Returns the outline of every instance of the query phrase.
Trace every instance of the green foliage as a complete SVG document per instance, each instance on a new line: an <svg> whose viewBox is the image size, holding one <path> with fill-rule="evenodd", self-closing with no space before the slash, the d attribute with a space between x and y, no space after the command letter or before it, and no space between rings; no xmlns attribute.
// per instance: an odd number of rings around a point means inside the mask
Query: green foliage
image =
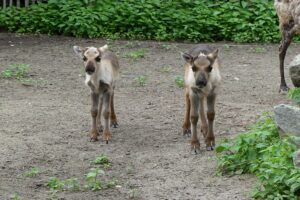
<svg viewBox="0 0 300 200"><path fill-rule="evenodd" d="M138 59L146 57L145 56L145 50L143 49L142 49L135 51L127 54L127 55L125 56L134 60L138 60Z"/></svg>
<svg viewBox="0 0 300 200"><path fill-rule="evenodd" d="M125 0L121 1L115 0L105 0L101 1L93 0L49 0L48 3L41 3L25 8L19 8L11 7L0 10L0 26L10 31L21 32L73 35L71 36L93 38L98 37L115 38L144 39L169 40L210 41L216 41L225 40L239 42L275 42L279 41L280 37L278 26L278 21L272 0L250 0L232 1L210 0L206 1L178 0L151 0L145 1Z"/></svg>
<svg viewBox="0 0 300 200"><path fill-rule="evenodd" d="M102 154L93 161L92 160L92 164L96 165L100 165L104 167L104 168L108 168L112 165L111 164L107 156Z"/></svg>
<svg viewBox="0 0 300 200"><path fill-rule="evenodd" d="M31 170L25 173L24 172L24 176L29 177L33 177L37 176L40 172L40 169L39 169L35 167L34 167L30 169Z"/></svg>
<svg viewBox="0 0 300 200"><path fill-rule="evenodd" d="M140 86L145 86L146 84L146 80L147 80L145 76L141 75L142 76L139 76L134 79L138 84Z"/></svg>
<svg viewBox="0 0 300 200"><path fill-rule="evenodd" d="M261 183L261 187L257 188L253 193L253 198L260 199L279 199L296 200L300 190L300 169L293 166L292 156L295 150L295 146L290 143L287 138L283 139L279 138L278 128L273 118L265 114L264 117L251 128L247 133L241 134L233 140L226 140L219 145L216 149L218 157L218 168L220 173L225 174L232 174L252 173L257 176Z"/></svg>
<svg viewBox="0 0 300 200"><path fill-rule="evenodd" d="M101 190L103 188L103 184L102 183L98 178L98 176L104 174L104 171L100 169L96 168L91 168L89 173L87 174L86 175L86 183L85 187L92 190L93 191Z"/></svg>
<svg viewBox="0 0 300 200"><path fill-rule="evenodd" d="M288 97L292 100L297 104L300 105L300 88L291 88L293 89L289 89L288 93Z"/></svg>
<svg viewBox="0 0 300 200"><path fill-rule="evenodd" d="M53 190L61 190L63 189L65 185L63 181L62 181L56 177L50 177L47 184L48 187Z"/></svg>
<svg viewBox="0 0 300 200"><path fill-rule="evenodd" d="M16 193L15 192L11 198L11 200L20 200L21 199L19 195Z"/></svg>
<svg viewBox="0 0 300 200"><path fill-rule="evenodd" d="M175 78L175 82L176 84L179 88L183 88L184 86L184 79L180 76L176 76Z"/></svg>
<svg viewBox="0 0 300 200"><path fill-rule="evenodd" d="M77 178L70 178L66 180L65 181L65 185L67 190L78 191L80 188L80 184Z"/></svg>
<svg viewBox="0 0 300 200"><path fill-rule="evenodd" d="M25 64L13 64L8 67L8 68L3 71L2 71L1 75L5 78L15 78L19 80L22 78L24 78L27 74L29 69L29 65Z"/></svg>

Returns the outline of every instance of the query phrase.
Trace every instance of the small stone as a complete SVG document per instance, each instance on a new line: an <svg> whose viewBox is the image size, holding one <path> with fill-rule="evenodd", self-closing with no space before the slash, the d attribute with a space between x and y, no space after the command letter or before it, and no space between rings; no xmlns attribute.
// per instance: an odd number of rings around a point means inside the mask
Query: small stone
<svg viewBox="0 0 300 200"><path fill-rule="evenodd" d="M300 168L300 150L299 150L295 152L293 158L294 165L299 168Z"/></svg>

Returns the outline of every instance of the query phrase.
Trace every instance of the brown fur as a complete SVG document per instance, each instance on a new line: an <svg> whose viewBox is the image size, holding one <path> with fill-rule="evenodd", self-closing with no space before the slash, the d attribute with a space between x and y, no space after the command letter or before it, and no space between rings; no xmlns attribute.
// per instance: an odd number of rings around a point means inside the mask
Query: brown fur
<svg viewBox="0 0 300 200"><path fill-rule="evenodd" d="M186 105L186 109L183 126L183 134L186 135L192 134L191 145L192 150L198 153L200 149L200 145L197 134L197 125L199 118L200 113L201 126L201 130L205 139L206 146L207 150L213 150L215 145L215 140L213 130L213 125L215 113L215 100L218 90L219 85L221 78L219 73L218 50L215 50L210 47L206 45L200 45L190 50L188 53L181 54L186 62L184 66L185 66L185 89ZM205 113L205 100L207 103L207 120Z"/></svg>
<svg viewBox="0 0 300 200"><path fill-rule="evenodd" d="M282 38L281 43L279 49L280 73L281 79L280 88L279 92L286 92L288 89L285 79L284 72L284 62L287 50L289 46L292 41L293 36L300 33L300 0L275 0L274 4L279 20L281 34Z"/></svg>
<svg viewBox="0 0 300 200"><path fill-rule="evenodd" d="M84 62L85 69L87 73L86 78L86 84L90 87L91 91L91 95L92 105L91 110L92 122L91 137L91 141L98 141L99 132L103 131L104 140L107 142L111 139L110 126L111 125L115 128L118 126L117 119L114 108L114 94L115 82L118 76L119 72L119 64L116 55L111 52L107 50L107 46L99 47L101 48L89 47L83 48L76 46L73 47L76 54L83 58ZM101 124L101 117L102 113L104 120L104 128Z"/></svg>

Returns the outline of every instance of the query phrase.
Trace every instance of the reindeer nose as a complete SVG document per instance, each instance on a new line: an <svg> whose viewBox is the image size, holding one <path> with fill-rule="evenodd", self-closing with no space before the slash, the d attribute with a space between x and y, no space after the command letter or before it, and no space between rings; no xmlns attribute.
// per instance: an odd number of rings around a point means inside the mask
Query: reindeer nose
<svg viewBox="0 0 300 200"><path fill-rule="evenodd" d="M207 85L207 81L205 80L198 80L196 83L197 86L200 87L205 87Z"/></svg>
<svg viewBox="0 0 300 200"><path fill-rule="evenodd" d="M86 73L90 75L94 73L95 71L95 67L93 66L88 65L85 69Z"/></svg>

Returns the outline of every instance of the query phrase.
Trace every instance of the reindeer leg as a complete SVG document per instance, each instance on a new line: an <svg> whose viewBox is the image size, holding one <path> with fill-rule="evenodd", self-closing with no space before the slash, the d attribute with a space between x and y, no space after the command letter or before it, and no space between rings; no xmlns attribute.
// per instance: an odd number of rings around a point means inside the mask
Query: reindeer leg
<svg viewBox="0 0 300 200"><path fill-rule="evenodd" d="M208 151L214 150L215 144L215 138L213 130L213 126L215 115L215 104L216 94L212 93L208 95L207 100L207 110L208 128L208 132L205 139L206 145L207 152Z"/></svg>
<svg viewBox="0 0 300 200"><path fill-rule="evenodd" d="M99 94L97 94L93 92L91 94L92 103L91 112L92 118L92 122L91 139L89 140L94 141L98 141L98 137L97 126L96 120L98 113Z"/></svg>
<svg viewBox="0 0 300 200"><path fill-rule="evenodd" d="M98 107L98 111L97 118L96 122L97 122L98 133L103 132L103 127L101 123L102 108L103 106L103 97L100 97L100 99Z"/></svg>
<svg viewBox="0 0 300 200"><path fill-rule="evenodd" d="M192 93L191 98L191 108L190 112L191 130L192 135L191 144L191 150L195 152L195 154L200 153L200 144L197 135L197 125L199 117L199 98L198 94Z"/></svg>
<svg viewBox="0 0 300 200"><path fill-rule="evenodd" d="M287 85L285 80L284 69L284 62L286 54L286 52L292 40L294 33L289 31L288 29L284 28L282 31L282 37L281 44L279 48L279 53L280 69L280 73L281 79L280 88L279 92L282 93L280 92L286 93L288 90L289 89Z"/></svg>
<svg viewBox="0 0 300 200"><path fill-rule="evenodd" d="M191 104L189 94L187 90L186 91L185 95L186 101L186 108L184 120L183 127L182 125L183 131L183 135L186 136L184 135L190 136L191 132L191 127L190 116L190 112Z"/></svg>
<svg viewBox="0 0 300 200"><path fill-rule="evenodd" d="M201 131L204 137L205 139L207 135L208 127L207 122L205 114L204 102L204 98L203 96L200 100L200 110L201 126Z"/></svg>
<svg viewBox="0 0 300 200"><path fill-rule="evenodd" d="M113 128L117 128L118 126L118 124L114 108L114 90L111 95L111 100L110 104L111 114L110 118L111 120L111 125Z"/></svg>
<svg viewBox="0 0 300 200"><path fill-rule="evenodd" d="M104 109L103 113L104 121L104 140L105 140L107 144L111 137L110 126L109 122L110 118L110 110L111 94L112 96L110 89L108 89L103 95L103 105Z"/></svg>

